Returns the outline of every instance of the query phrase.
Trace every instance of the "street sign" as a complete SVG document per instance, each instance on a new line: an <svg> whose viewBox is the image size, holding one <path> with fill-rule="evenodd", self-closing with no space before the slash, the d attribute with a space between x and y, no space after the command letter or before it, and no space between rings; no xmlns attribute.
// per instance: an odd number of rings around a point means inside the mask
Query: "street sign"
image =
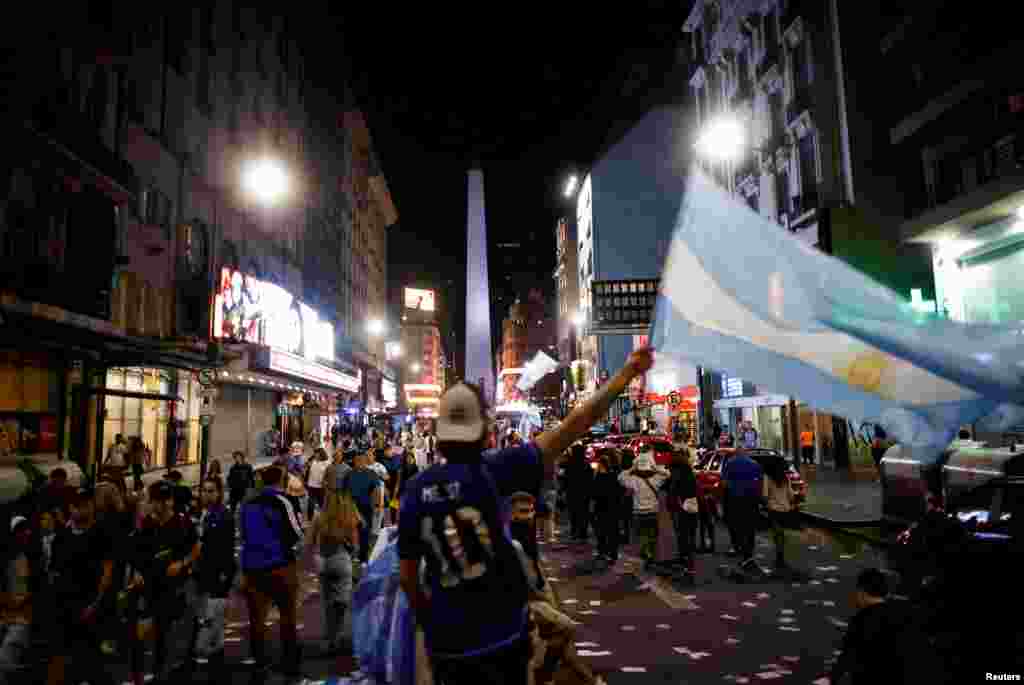
<svg viewBox="0 0 1024 685"><path fill-rule="evenodd" d="M205 388L212 386L216 383L216 370L209 368L204 368L199 371L198 376L199 383Z"/></svg>
<svg viewBox="0 0 1024 685"><path fill-rule="evenodd" d="M593 309L587 329L589 333L608 334L634 334L647 330L651 323L653 311L657 296L659 281L654 279L638 280L595 281L592 285L592 295Z"/></svg>

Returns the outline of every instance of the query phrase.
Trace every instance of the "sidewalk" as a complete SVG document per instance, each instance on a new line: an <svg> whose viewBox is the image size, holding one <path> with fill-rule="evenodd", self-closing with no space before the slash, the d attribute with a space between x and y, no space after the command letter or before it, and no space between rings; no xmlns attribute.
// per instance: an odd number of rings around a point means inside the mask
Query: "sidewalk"
<svg viewBox="0 0 1024 685"><path fill-rule="evenodd" d="M68 474L68 482L72 485L78 485L83 474L77 464L69 459L58 461L54 455L30 455L29 457L42 472L48 476L50 472L57 468L63 468ZM193 484L197 483L199 479L199 463L177 465L171 469L181 472L185 482ZM13 460L5 459L0 465L0 481L5 481L15 476L18 472L16 464ZM166 467L162 466L150 469L144 473L142 479L147 486L152 483L163 478L168 471ZM257 469L261 468L270 464L273 460L265 456L248 460ZM232 464L221 458L221 466L225 477Z"/></svg>
<svg viewBox="0 0 1024 685"><path fill-rule="evenodd" d="M877 479L877 471L873 468L855 467L848 471L838 471L828 467L814 466L802 466L801 472L808 484L808 498L802 508L804 513L822 521L825 525L838 525L861 526L878 524L882 518L882 488Z"/></svg>

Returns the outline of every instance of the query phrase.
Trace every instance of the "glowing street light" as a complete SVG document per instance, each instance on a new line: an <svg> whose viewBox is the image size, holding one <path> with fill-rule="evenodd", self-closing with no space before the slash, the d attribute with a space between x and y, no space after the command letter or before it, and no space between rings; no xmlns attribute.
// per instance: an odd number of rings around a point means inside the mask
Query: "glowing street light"
<svg viewBox="0 0 1024 685"><path fill-rule="evenodd" d="M747 143L743 126L736 118L729 116L724 116L713 120L706 125L696 141L696 148L699 154L703 157L720 161L730 161L738 159L743 156Z"/></svg>
<svg viewBox="0 0 1024 685"><path fill-rule="evenodd" d="M419 363L413 363L410 367L410 371L413 373L418 373L420 372L422 367Z"/></svg>
<svg viewBox="0 0 1024 685"><path fill-rule="evenodd" d="M574 174L569 177L564 193L566 198L570 198L576 190L578 183L578 177Z"/></svg>
<svg viewBox="0 0 1024 685"><path fill-rule="evenodd" d="M288 192L288 178L284 168L281 164L271 159L260 159L250 163L245 170L243 178L244 187L249 194L263 202L270 204L274 203Z"/></svg>
<svg viewBox="0 0 1024 685"><path fill-rule="evenodd" d="M384 322L378 319L371 319L367 324L367 329L370 334L376 336L382 335L385 329Z"/></svg>
<svg viewBox="0 0 1024 685"><path fill-rule="evenodd" d="M577 328L581 328L585 325L586 321L586 317L582 311L578 311L573 317L572 322Z"/></svg>

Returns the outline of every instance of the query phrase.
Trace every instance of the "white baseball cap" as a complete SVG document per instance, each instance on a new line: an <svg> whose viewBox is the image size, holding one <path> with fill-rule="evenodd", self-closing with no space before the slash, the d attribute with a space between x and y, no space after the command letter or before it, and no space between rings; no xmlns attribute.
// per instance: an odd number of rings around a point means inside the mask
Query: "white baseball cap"
<svg viewBox="0 0 1024 685"><path fill-rule="evenodd" d="M10 530L12 534L21 524L28 523L28 519L23 516L13 516L10 522Z"/></svg>
<svg viewBox="0 0 1024 685"><path fill-rule="evenodd" d="M467 384L460 382L449 389L440 399L436 431L436 439L440 442L477 442L483 438L486 425L479 397Z"/></svg>

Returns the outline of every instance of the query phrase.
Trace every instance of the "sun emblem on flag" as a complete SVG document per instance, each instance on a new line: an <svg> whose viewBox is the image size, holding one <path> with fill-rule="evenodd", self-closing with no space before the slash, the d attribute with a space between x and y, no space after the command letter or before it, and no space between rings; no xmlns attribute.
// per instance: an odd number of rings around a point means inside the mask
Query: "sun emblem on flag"
<svg viewBox="0 0 1024 685"><path fill-rule="evenodd" d="M880 351L872 351L857 355L845 369L840 369L838 375L844 378L851 386L856 387L876 395L882 395L882 379L884 372L892 365L889 357Z"/></svg>

